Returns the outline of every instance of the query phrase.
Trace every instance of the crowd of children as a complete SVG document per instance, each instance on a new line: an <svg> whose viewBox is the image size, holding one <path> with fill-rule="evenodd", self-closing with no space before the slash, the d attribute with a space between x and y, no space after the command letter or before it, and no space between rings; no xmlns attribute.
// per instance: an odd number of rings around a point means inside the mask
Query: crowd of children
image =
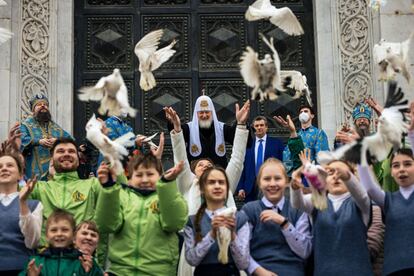
<svg viewBox="0 0 414 276"><path fill-rule="evenodd" d="M222 210L235 206L232 198L240 171L240 157L245 153L233 152L228 169L215 166L211 160L203 159L190 165L185 156L179 122L174 111L166 109L167 117L175 127L172 132L175 166L164 172L162 165L162 146L150 153L134 155L128 162L128 179L122 174L118 175L105 163L100 164L96 177L84 180L77 178L78 152L72 140L65 138L57 141L51 150L55 173L52 180L44 182L29 179L19 192L18 187L24 171L23 159L5 143L0 151L0 255L0 275L177 275L243 275L334 275L375 275L366 235L372 220L374 205L378 205L384 216L385 227L383 275L414 275L414 244L411 235L414 231L414 159L412 149L401 148L390 159L392 177L400 188L394 193L382 191L370 167L334 160L324 166L326 185L326 208L316 207L302 182L303 167L311 161L304 152L300 156L303 166L295 171L290 179L281 161L271 158L262 163L256 181L262 197L246 204L232 216L224 216ZM248 115L239 122L236 130L235 145L245 148L248 132L245 127ZM409 139L414 146L414 121L410 127ZM221 255L225 244L229 245L225 259ZM104 255L98 266L97 257L100 251ZM180 257L180 236L184 240ZM178 269L178 260L183 263L183 269Z"/></svg>

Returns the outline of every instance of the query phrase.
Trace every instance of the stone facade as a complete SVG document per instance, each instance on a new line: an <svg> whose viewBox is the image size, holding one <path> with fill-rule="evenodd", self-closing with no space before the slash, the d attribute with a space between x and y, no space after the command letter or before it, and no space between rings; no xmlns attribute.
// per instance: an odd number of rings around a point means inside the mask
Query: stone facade
<svg viewBox="0 0 414 276"><path fill-rule="evenodd" d="M372 96L382 104L385 93L384 85L377 82L378 75L376 66L372 60L372 46L382 38L391 41L402 41L408 37L414 23L412 0L392 0L378 11L374 11L367 7L367 0L314 0L314 15L316 62L318 92L314 91L318 96L320 126L327 131L331 142L336 130L340 124L349 120L353 105L364 97ZM73 2L54 0L7 0L8 6L0 7L0 26L12 29L15 34L12 40L0 46L0 81L2 85L0 107L3 114L0 119L0 138L5 139L9 126L29 112L28 99L34 93L45 93L51 101L51 112L54 119L64 128L71 132L73 121L73 72L74 54ZM401 80L406 91L412 90L405 81ZM414 51L410 51L411 61L414 61ZM414 74L412 62L409 70Z"/></svg>

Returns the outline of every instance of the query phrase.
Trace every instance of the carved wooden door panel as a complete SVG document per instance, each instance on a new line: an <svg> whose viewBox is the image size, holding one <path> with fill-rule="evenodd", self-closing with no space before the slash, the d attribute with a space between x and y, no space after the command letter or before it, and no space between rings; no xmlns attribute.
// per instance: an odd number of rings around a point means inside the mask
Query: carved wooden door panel
<svg viewBox="0 0 414 276"><path fill-rule="evenodd" d="M298 17L305 31L305 35L298 37L288 36L275 26L266 21L248 22L243 17L248 5L255 1L248 0L75 0L75 91L81 86L94 83L102 76L109 74L115 68L119 68L129 89L130 103L139 110L136 119L129 119L136 132L148 134L167 130L162 107L173 106L178 112L184 122L191 120L193 104L203 88L213 101L220 120L231 123L234 119L234 103L241 103L250 97L250 89L244 85L240 75L238 65L241 54L249 44L262 56L269 51L258 38L258 32L273 37L282 62L282 69L294 69L306 74L310 88L316 92L314 65L313 24L312 1L302 0L271 0L277 6L289 6ZM139 82L138 61L133 52L136 42L144 35L151 31L160 28L166 29L160 47L177 38L176 55L154 73L158 85L153 90L146 92L140 91ZM269 119L274 115L296 114L297 110L303 99L294 100L289 95L282 95L277 102L252 103L251 119L257 115L266 115ZM74 129L76 138L84 137L84 127L88 119L97 108L97 104L84 103L76 100ZM271 121L269 132L274 136L286 136L287 132ZM171 147L167 145L167 157L171 160ZM312 98L316 104L315 92Z"/></svg>

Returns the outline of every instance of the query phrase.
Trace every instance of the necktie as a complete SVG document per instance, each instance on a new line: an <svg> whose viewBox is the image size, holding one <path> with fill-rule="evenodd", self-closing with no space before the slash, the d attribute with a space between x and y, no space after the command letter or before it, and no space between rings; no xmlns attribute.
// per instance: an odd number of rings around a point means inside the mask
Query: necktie
<svg viewBox="0 0 414 276"><path fill-rule="evenodd" d="M262 165L263 161L263 139L259 139L259 144L257 152L256 165L256 175L257 175L261 165Z"/></svg>

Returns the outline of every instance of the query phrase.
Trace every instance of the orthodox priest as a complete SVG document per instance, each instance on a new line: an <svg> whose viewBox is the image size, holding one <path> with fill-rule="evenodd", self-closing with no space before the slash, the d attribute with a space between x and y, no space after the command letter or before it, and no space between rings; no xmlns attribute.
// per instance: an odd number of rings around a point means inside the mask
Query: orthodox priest
<svg viewBox="0 0 414 276"><path fill-rule="evenodd" d="M226 168L227 164L226 152L226 148L225 144L227 143L232 145L234 138L236 128L236 124L232 125L229 125L218 120L213 103L210 97L203 95L196 100L193 114L192 121L182 125L183 134L186 143L187 155L189 162L199 159L208 158L215 164ZM170 132L173 128L173 126L169 123L168 128Z"/></svg>
<svg viewBox="0 0 414 276"><path fill-rule="evenodd" d="M47 180L50 157L50 149L58 138L67 137L72 137L65 131L59 125L52 121L49 109L49 101L45 95L36 95L29 100L32 115L29 116L21 123L20 130L22 134L21 139L21 150L25 159L26 168L25 169L25 176L28 178L33 178L36 174L39 180Z"/></svg>

